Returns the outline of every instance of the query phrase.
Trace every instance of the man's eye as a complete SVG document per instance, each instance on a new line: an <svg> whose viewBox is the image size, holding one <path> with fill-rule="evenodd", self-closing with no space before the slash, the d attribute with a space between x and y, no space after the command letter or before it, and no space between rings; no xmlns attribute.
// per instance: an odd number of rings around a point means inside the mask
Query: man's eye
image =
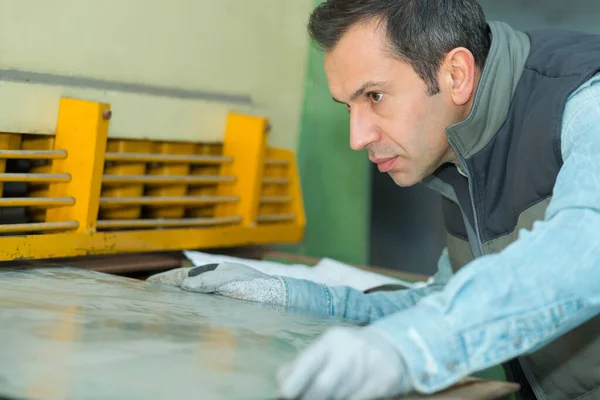
<svg viewBox="0 0 600 400"><path fill-rule="evenodd" d="M382 93L372 92L368 94L372 102L377 103L381 101L383 97L383 95Z"/></svg>

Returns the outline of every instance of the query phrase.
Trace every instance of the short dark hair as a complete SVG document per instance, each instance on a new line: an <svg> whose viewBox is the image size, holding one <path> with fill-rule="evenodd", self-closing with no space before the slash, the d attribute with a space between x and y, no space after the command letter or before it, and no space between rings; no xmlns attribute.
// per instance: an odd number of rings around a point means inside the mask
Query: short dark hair
<svg viewBox="0 0 600 400"><path fill-rule="evenodd" d="M325 50L332 50L347 30L356 24L374 19L385 24L388 40L394 52L411 66L427 85L429 94L433 95L439 92L437 73L446 54L454 48L463 47L471 51L478 66L482 69L490 47L490 35L483 10L476 0L326 0L312 12L308 25L309 34L313 42L319 47Z"/></svg>

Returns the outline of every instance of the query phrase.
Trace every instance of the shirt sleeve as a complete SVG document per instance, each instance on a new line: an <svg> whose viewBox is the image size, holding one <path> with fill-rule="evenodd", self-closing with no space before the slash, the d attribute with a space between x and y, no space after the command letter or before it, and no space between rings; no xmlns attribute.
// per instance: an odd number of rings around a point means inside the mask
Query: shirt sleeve
<svg viewBox="0 0 600 400"><path fill-rule="evenodd" d="M537 221L531 230L520 230L518 240L499 253L478 258L457 272L443 289L424 298L413 307L377 321L369 327L386 336L405 358L414 385L421 392L429 393L441 390L474 372L494 366L521 355L530 353L592 318L600 313L600 213L600 74L571 96L565 108L561 135L563 163L555 184L553 196L543 221Z"/></svg>
<svg viewBox="0 0 600 400"><path fill-rule="evenodd" d="M305 280L301 280L289 278L282 278L286 287L288 310L293 311L306 312L321 316L338 317L361 324L367 324L383 317L413 306L422 298L442 289L452 274L448 253L444 248L438 262L438 271L424 286L410 289L366 294L358 290L344 286L338 286L332 287Z"/></svg>

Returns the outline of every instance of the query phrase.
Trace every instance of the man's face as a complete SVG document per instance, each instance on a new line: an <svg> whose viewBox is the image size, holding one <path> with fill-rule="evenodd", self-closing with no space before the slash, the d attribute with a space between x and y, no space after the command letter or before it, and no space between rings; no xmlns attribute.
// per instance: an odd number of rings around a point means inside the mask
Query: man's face
<svg viewBox="0 0 600 400"><path fill-rule="evenodd" d="M374 22L356 25L347 32L335 48L325 54L325 68L331 94L335 100L347 105L350 113L350 145L353 150L366 149L370 160L377 164L379 170L390 175L397 185L404 186L414 185L433 172L442 164L452 160L455 156L448 143L445 128L460 119L460 111L441 85L441 92L433 96L428 96L426 84L409 65L391 54L385 35L385 27Z"/></svg>

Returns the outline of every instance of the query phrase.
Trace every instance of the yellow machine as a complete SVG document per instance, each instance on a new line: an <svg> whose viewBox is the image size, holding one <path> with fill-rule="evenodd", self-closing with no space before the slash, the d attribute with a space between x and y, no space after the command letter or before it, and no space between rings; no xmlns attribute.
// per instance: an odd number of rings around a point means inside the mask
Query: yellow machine
<svg viewBox="0 0 600 400"><path fill-rule="evenodd" d="M28 223L0 224L0 260L35 259L99 254L227 247L251 244L288 243L300 241L304 232L305 218L295 158L293 152L266 146L270 122L265 118L229 113L222 143L204 143L109 139L108 131L111 115L110 105L71 98L61 98L55 135L0 134L0 186L7 182L27 182L27 197L5 197L0 199L0 207L25 207ZM33 160L28 173L5 172L7 159Z"/></svg>

